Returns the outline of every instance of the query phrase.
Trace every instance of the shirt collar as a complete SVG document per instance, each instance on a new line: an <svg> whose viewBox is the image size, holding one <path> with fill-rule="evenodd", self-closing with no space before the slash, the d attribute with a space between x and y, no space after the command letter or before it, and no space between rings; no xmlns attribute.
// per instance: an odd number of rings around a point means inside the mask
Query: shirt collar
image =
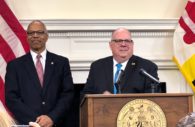
<svg viewBox="0 0 195 127"><path fill-rule="evenodd" d="M121 63L122 65L121 69L124 70L125 70L125 68L127 64L128 60L124 61L126 62ZM113 67L116 67L116 63L117 65L118 63L113 57L113 64L114 62Z"/></svg>
<svg viewBox="0 0 195 127"><path fill-rule="evenodd" d="M40 59L46 60L46 56L47 50L45 49L40 55L43 57ZM31 50L30 51L30 52L32 56L33 60L36 60L36 57L38 54Z"/></svg>

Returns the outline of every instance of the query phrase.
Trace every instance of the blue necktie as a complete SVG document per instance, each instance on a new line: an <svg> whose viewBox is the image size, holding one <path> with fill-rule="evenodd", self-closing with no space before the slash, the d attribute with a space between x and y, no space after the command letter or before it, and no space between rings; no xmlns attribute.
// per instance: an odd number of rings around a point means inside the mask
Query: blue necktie
<svg viewBox="0 0 195 127"><path fill-rule="evenodd" d="M116 83L119 75L120 69L121 71L122 64L118 63L117 65L116 63L117 70L114 76L114 89L113 93L116 94L118 92L116 87Z"/></svg>

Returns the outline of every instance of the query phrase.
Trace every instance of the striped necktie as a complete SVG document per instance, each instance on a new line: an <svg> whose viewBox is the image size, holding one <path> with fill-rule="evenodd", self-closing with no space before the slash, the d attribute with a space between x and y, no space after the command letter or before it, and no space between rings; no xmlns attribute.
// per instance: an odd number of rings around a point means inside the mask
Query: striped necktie
<svg viewBox="0 0 195 127"><path fill-rule="evenodd" d="M114 76L114 89L113 93L115 94L119 92L117 86L116 82L117 82L119 74L119 73L121 70L122 65L123 64L120 63L116 64L117 70Z"/></svg>
<svg viewBox="0 0 195 127"><path fill-rule="evenodd" d="M37 55L36 58L37 58L36 65L36 69L38 76L41 86L43 86L43 74L44 76L43 71L43 67L41 62L40 59L42 56L41 55Z"/></svg>

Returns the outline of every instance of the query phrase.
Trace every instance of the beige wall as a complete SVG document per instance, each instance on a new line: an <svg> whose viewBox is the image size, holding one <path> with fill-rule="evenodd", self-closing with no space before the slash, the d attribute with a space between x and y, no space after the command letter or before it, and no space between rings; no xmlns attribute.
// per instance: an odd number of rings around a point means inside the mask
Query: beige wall
<svg viewBox="0 0 195 127"><path fill-rule="evenodd" d="M49 30L50 38L47 45L48 50L61 55L69 57L74 83L85 83L87 78L89 69L91 62L101 57L104 57L111 54L110 50L107 44L110 38L111 30L112 30L118 27L125 27L133 31L133 37L135 42L135 54L154 61L159 66L159 75L160 81L165 81L167 84L167 92L172 93L191 92L191 89L189 88L175 64L172 60L173 52L173 35L175 27L177 24L177 20L183 13L187 0L7 0L11 8L22 24L25 28L31 19L43 19Z"/></svg>
<svg viewBox="0 0 195 127"><path fill-rule="evenodd" d="M185 7L187 0L6 0L15 14L20 20L31 19L170 19L179 18L183 11Z"/></svg>
<svg viewBox="0 0 195 127"><path fill-rule="evenodd" d="M50 38L47 45L48 50L61 55L69 57L74 83L85 83L87 78L91 62L101 57L104 57L111 54L107 44L110 38L111 31L115 28L123 26L133 31L133 37L135 42L135 54L153 61L159 66L159 80L167 83L167 93L175 93L192 92L191 88L186 83L172 59L173 53L173 35L175 27L177 24L177 20L183 13L187 0L7 0L10 7L21 22L25 29L30 20L35 19L43 19L50 31Z"/></svg>

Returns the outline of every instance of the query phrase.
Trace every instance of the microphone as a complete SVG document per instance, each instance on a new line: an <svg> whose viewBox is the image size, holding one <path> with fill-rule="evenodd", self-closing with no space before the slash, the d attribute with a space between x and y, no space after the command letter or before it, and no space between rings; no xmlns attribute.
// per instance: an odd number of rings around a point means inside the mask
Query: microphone
<svg viewBox="0 0 195 127"><path fill-rule="evenodd" d="M160 84L160 81L148 73L142 68L140 70L141 75L142 74L156 83Z"/></svg>
<svg viewBox="0 0 195 127"><path fill-rule="evenodd" d="M124 70L121 70L117 80L115 84L117 90L117 94L118 92L120 95L121 91L121 87L120 87L122 80L124 76Z"/></svg>

